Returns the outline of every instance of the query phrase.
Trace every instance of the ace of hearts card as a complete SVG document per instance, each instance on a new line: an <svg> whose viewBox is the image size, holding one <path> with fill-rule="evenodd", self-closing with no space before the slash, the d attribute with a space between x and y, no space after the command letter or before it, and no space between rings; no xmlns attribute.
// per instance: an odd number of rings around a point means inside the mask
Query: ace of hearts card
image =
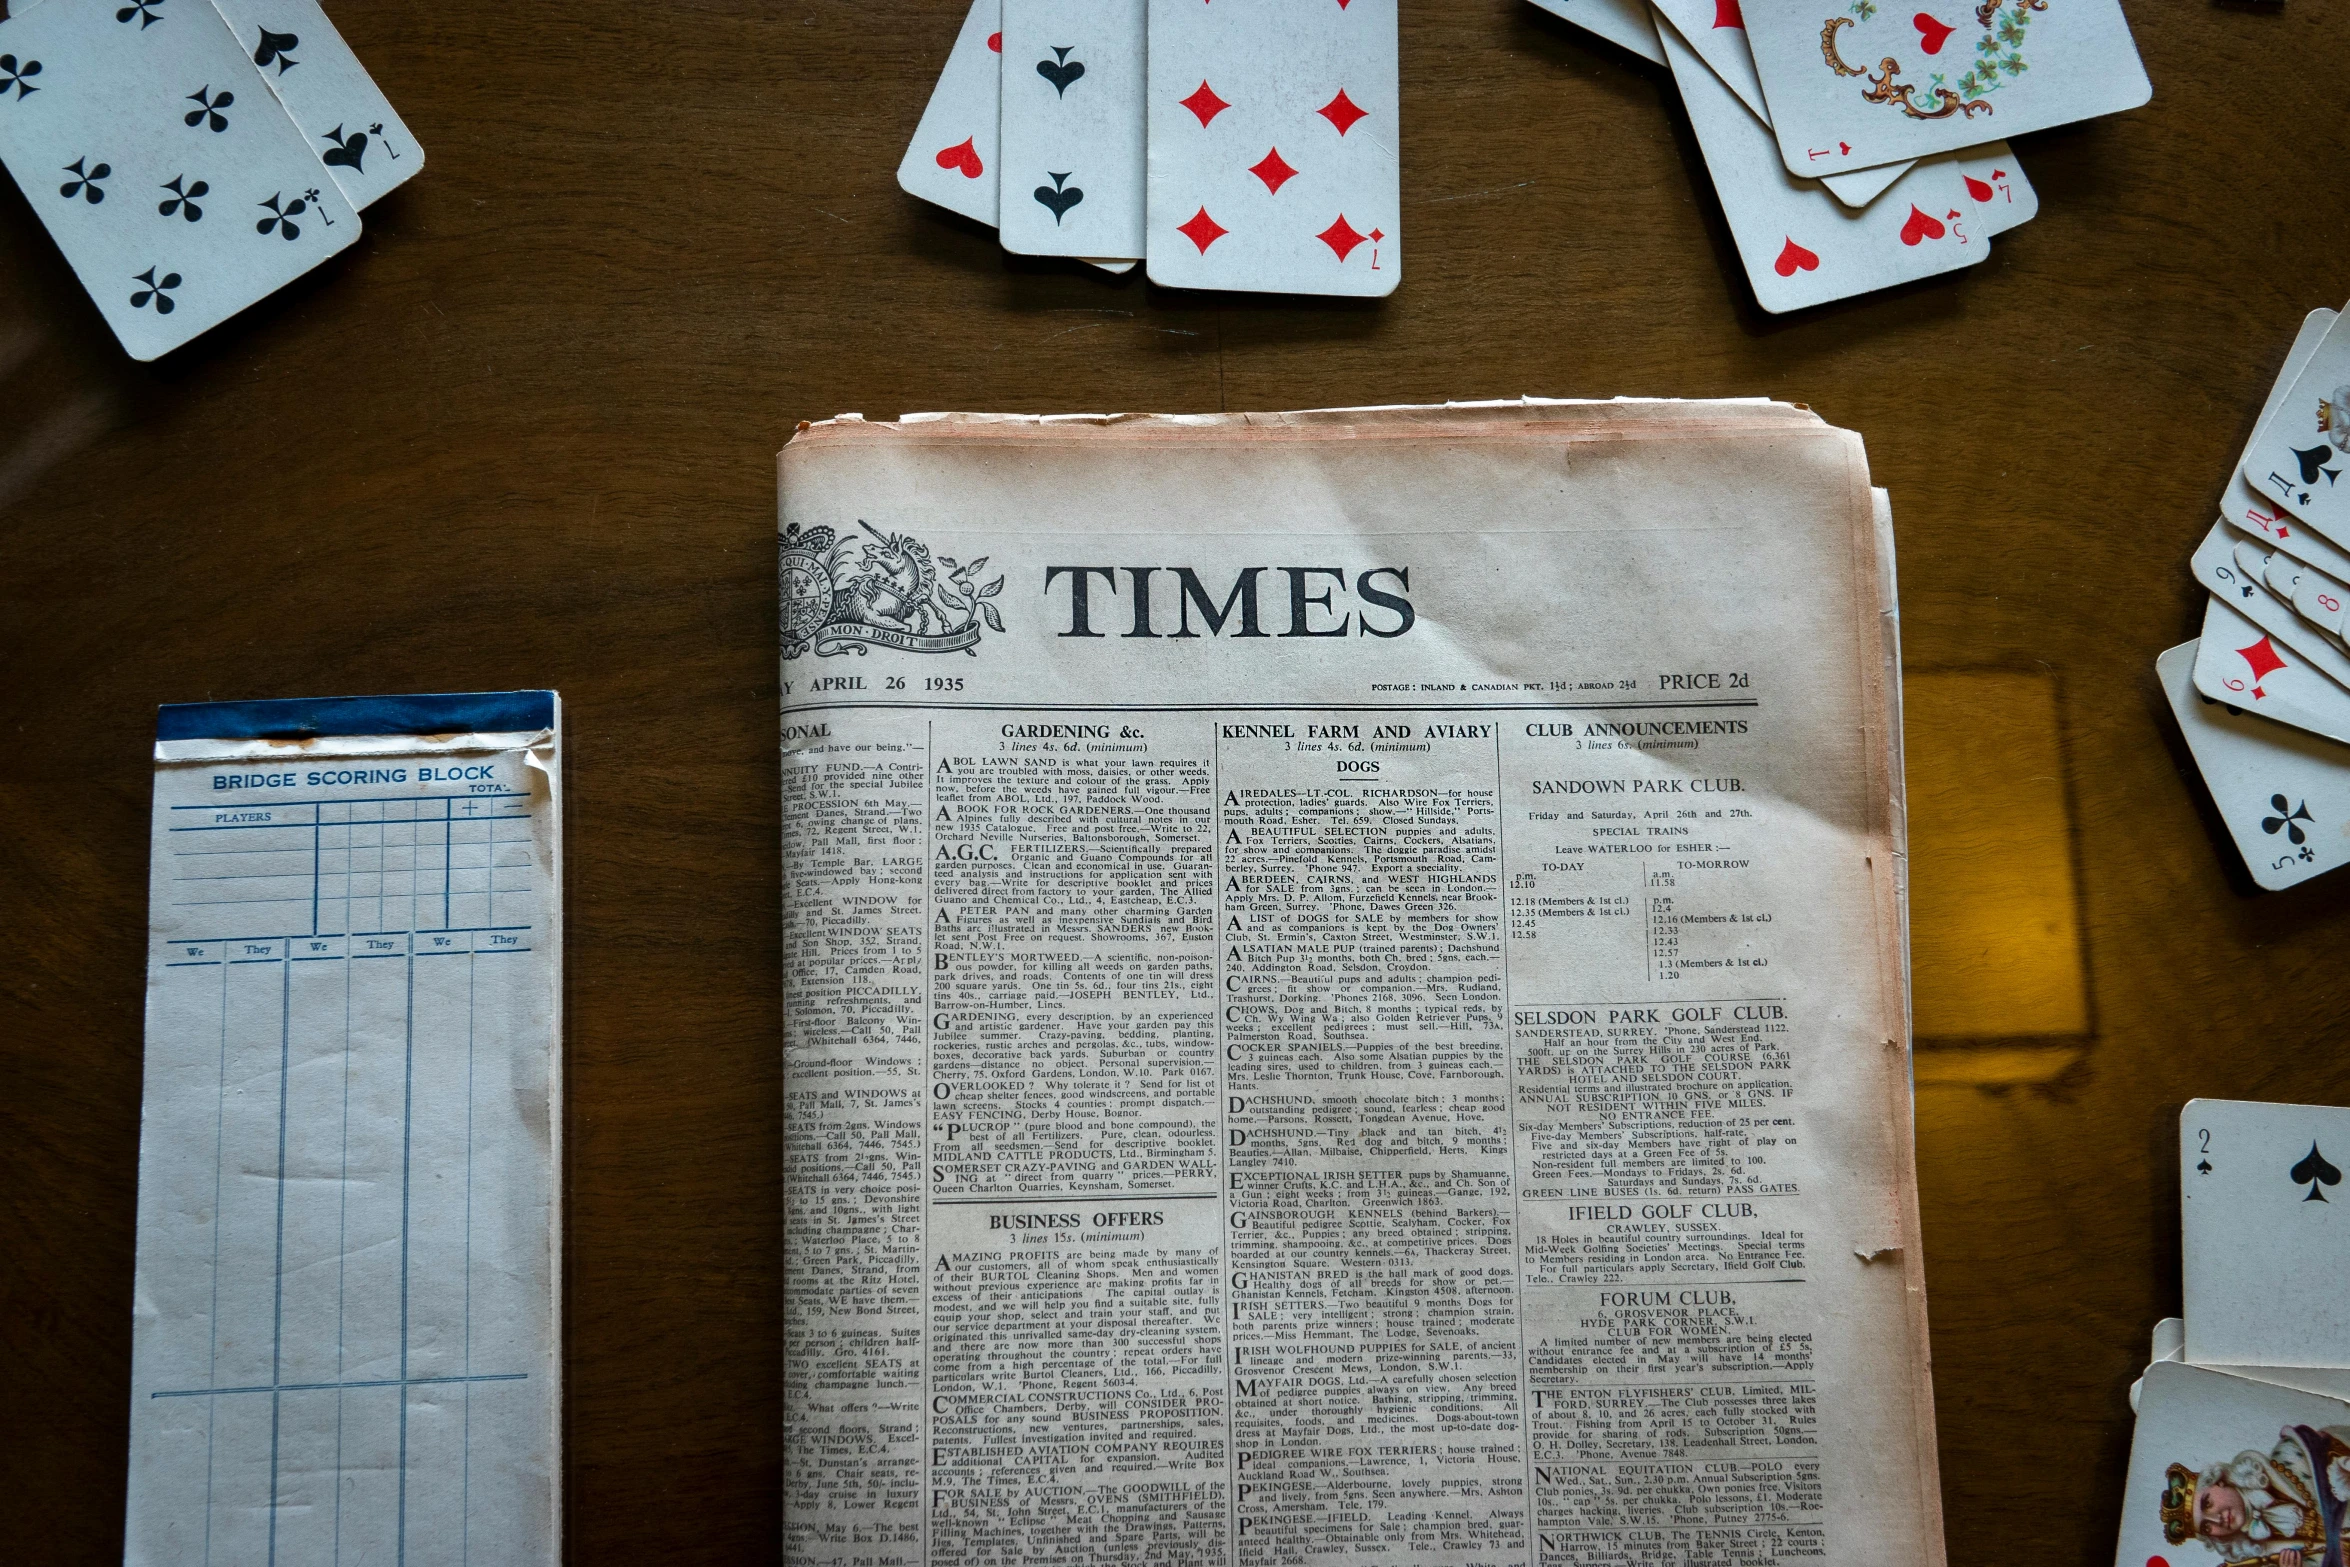
<svg viewBox="0 0 2350 1567"><path fill-rule="evenodd" d="M1743 18L1781 156L1791 173L1812 177L1955 150L1987 141L2139 107L2152 92L2118 0L1876 0L1743 0Z"/></svg>
<svg viewBox="0 0 2350 1567"><path fill-rule="evenodd" d="M1294 0L1278 8L1258 0L1152 0L1148 21L1148 272L1153 282L1176 287L1384 297L1398 285L1401 266L1396 0Z"/></svg>

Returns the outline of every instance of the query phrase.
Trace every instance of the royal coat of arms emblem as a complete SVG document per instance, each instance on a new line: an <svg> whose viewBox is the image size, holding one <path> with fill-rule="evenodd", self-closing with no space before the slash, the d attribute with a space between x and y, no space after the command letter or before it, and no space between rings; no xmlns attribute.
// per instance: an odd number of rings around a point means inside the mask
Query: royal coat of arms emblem
<svg viewBox="0 0 2350 1567"><path fill-rule="evenodd" d="M974 652L984 630L1003 632L1004 624L994 600L1004 584L1001 575L981 585L977 576L988 557L960 564L907 535L881 532L860 519L858 525L871 539L840 538L831 527L792 525L780 538L779 585L782 658L790 661L813 649L820 657L853 651L861 655L874 645L922 653Z"/></svg>

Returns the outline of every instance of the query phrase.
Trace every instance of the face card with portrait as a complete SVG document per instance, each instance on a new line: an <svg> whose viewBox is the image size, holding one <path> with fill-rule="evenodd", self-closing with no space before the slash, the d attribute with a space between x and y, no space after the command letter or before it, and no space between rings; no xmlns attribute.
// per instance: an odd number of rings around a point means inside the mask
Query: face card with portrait
<svg viewBox="0 0 2350 1567"><path fill-rule="evenodd" d="M2189 1365L2160 1361L2148 1367L2142 1386L2115 1559L2117 1567L2326 1567L2341 1560L2346 1496L2350 1498L2350 1404Z"/></svg>

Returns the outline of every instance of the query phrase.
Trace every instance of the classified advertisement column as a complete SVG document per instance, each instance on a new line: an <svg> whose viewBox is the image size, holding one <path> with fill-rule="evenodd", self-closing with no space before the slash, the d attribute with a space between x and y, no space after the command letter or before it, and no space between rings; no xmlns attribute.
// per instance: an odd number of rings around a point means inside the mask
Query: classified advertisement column
<svg viewBox="0 0 2350 1567"><path fill-rule="evenodd" d="M851 725L836 717L785 718L782 763L785 996L786 1430L785 1546L794 1564L887 1564L918 1560L921 1516L924 1053L923 975L926 730L920 717L894 716Z"/></svg>
<svg viewBox="0 0 2350 1567"><path fill-rule="evenodd" d="M1202 717L981 708L933 715L927 789L929 1091L925 1161L929 1330L923 1491L928 1560L933 1563L1223 1564L1229 1556L1229 1507L1223 1265L1217 1155L1221 1126L1216 1034L1212 737Z"/></svg>
<svg viewBox="0 0 2350 1567"><path fill-rule="evenodd" d="M1805 818L1775 791L1757 703L1726 690L1715 706L1565 709L1508 723L1504 740L1512 1042L1538 1563L1629 1567L1763 1567L1798 1559L1834 1558L1824 1486L1820 1320L1835 1313L1817 1282L1805 1060L1831 1037L1825 1008L1802 998L1796 976L1825 943L1807 929L1818 901L1787 896L1788 867L1807 853L1790 829Z"/></svg>
<svg viewBox="0 0 2350 1567"><path fill-rule="evenodd" d="M1239 1564L1395 1562L1523 1565L1529 1547L1512 1180L1495 719L1405 710L1388 719L1359 710L1229 715L1218 724L1219 984L1227 1108L1236 1559Z"/></svg>

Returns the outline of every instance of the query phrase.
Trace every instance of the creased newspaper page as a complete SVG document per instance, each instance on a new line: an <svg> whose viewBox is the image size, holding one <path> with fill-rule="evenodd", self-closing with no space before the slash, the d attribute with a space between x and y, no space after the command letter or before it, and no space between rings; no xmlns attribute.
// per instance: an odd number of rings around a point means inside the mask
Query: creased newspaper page
<svg viewBox="0 0 2350 1567"><path fill-rule="evenodd" d="M1912 1152L1894 759L1890 577L1860 440L1786 404L1522 403L1271 416L839 419L805 429L780 456L787 1131L786 1560L811 1564L1586 1564L1725 1567L1943 1561Z"/></svg>
<svg viewBox="0 0 2350 1567"><path fill-rule="evenodd" d="M561 794L557 695L551 691L171 705L159 714L153 801L148 984L125 1559L127 1563L552 1563L559 1560Z"/></svg>

